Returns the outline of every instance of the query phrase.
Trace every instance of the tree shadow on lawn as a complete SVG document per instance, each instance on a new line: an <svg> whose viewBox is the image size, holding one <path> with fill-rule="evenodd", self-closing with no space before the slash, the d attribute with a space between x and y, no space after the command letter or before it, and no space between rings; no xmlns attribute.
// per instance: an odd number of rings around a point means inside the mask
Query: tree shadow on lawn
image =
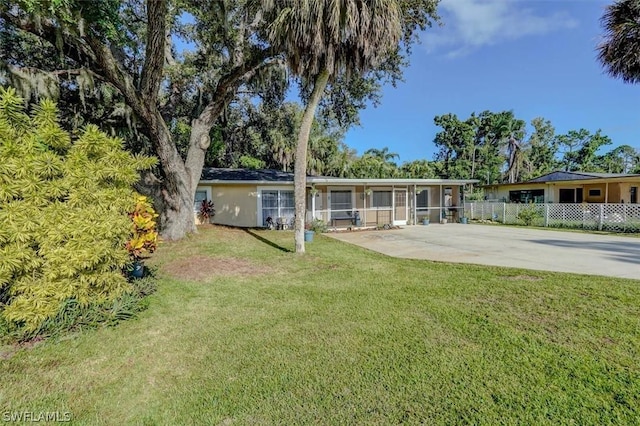
<svg viewBox="0 0 640 426"><path fill-rule="evenodd" d="M293 251L289 249L279 245L274 242L267 239L259 235L248 228L244 228L244 231L261 242L266 244L283 252L287 253L291 253Z"/></svg>
<svg viewBox="0 0 640 426"><path fill-rule="evenodd" d="M589 250L601 252L602 255L610 257L612 259L635 264L640 264L640 242L629 241L624 243L602 242L592 242L586 243L582 242L561 240L549 239L542 239L538 240L528 240L535 243L573 249Z"/></svg>

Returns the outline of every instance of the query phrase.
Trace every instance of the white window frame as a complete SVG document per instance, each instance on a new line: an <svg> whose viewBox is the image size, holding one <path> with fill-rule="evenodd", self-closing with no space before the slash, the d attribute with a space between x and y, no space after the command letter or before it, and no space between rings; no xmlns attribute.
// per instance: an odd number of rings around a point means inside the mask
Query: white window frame
<svg viewBox="0 0 640 426"><path fill-rule="evenodd" d="M212 187L210 186L197 186L196 191L197 192L206 192L207 201L213 201L212 198ZM194 213L198 213L200 208L195 206L195 199L194 202Z"/></svg>
<svg viewBox="0 0 640 426"><path fill-rule="evenodd" d="M354 211L356 210L356 191L355 186L330 186L326 188L327 198L327 210L329 213L329 221L333 216L333 211L331 207L331 195L332 191L351 191L351 210ZM342 213L344 212L339 212Z"/></svg>
<svg viewBox="0 0 640 426"><path fill-rule="evenodd" d="M416 191L420 191L420 194L414 194L416 195L415 200L415 205L416 211L420 210L421 211L430 209L430 204L431 197L430 188L427 187L423 188L418 187L417 186ZM427 206L425 207L420 207L417 205L417 201L418 195L420 195L425 192L426 192L427 202Z"/></svg>
<svg viewBox="0 0 640 426"><path fill-rule="evenodd" d="M368 187L367 190L371 190L371 192L368 196L367 205L369 209L374 210L386 210L393 209L394 205L394 196L395 198L394 188L390 187ZM387 206L375 207L373 205L373 196L374 192L391 192L391 205Z"/></svg>
<svg viewBox="0 0 640 426"><path fill-rule="evenodd" d="M263 220L262 195L262 191L282 191L295 192L293 186L285 185L272 185L270 186L259 186L256 188L257 194L257 221L256 225L259 227L263 227Z"/></svg>

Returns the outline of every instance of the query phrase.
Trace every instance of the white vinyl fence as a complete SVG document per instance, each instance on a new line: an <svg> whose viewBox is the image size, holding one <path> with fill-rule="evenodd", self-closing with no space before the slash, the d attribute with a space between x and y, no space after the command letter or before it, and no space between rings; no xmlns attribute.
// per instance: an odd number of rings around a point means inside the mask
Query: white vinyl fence
<svg viewBox="0 0 640 426"><path fill-rule="evenodd" d="M465 204L465 214L471 220L485 220L510 224L518 224L522 225L529 224L536 226L572 228L578 228L616 232L640 232L640 204L557 204L553 203L541 204L527 204L492 202L474 202Z"/></svg>

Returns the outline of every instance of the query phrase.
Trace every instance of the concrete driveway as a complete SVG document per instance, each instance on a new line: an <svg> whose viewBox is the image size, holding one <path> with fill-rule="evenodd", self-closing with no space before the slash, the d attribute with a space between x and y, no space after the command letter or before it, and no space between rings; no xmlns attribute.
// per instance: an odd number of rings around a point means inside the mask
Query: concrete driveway
<svg viewBox="0 0 640 426"><path fill-rule="evenodd" d="M408 226L398 230L328 233L331 237L385 254L396 257L523 268L538 270L578 273L640 279L640 238L512 227L471 224L434 224L426 226Z"/></svg>

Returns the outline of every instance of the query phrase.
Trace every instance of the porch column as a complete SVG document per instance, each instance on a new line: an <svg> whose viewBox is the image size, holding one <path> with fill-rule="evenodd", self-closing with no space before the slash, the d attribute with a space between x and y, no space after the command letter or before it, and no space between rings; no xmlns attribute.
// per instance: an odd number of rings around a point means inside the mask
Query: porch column
<svg viewBox="0 0 640 426"><path fill-rule="evenodd" d="M315 211L316 209L315 202L316 204L315 199L317 194L313 192L315 192L315 188L312 187L311 191L310 192L311 196L311 200L312 216L311 221L315 220L316 219L316 215Z"/></svg>
<svg viewBox="0 0 640 426"><path fill-rule="evenodd" d="M441 183L439 186L439 200L438 217L437 221L440 222L442 218L443 198L443 186Z"/></svg>
<svg viewBox="0 0 640 426"><path fill-rule="evenodd" d="M606 182L605 191L605 196L604 203L607 204L608 202L608 196L609 184L610 183Z"/></svg>
<svg viewBox="0 0 640 426"><path fill-rule="evenodd" d="M363 187L363 200L364 204L363 205L364 209L363 214L363 221L365 228L367 225L367 211L366 202L367 196L366 189L366 184L364 184Z"/></svg>
<svg viewBox="0 0 640 426"><path fill-rule="evenodd" d="M414 188L412 200L413 204L413 224L416 225L417 225L417 185L414 184Z"/></svg>
<svg viewBox="0 0 640 426"><path fill-rule="evenodd" d="M392 185L392 205L391 220L391 224L392 226L395 221L395 187L396 186Z"/></svg>

